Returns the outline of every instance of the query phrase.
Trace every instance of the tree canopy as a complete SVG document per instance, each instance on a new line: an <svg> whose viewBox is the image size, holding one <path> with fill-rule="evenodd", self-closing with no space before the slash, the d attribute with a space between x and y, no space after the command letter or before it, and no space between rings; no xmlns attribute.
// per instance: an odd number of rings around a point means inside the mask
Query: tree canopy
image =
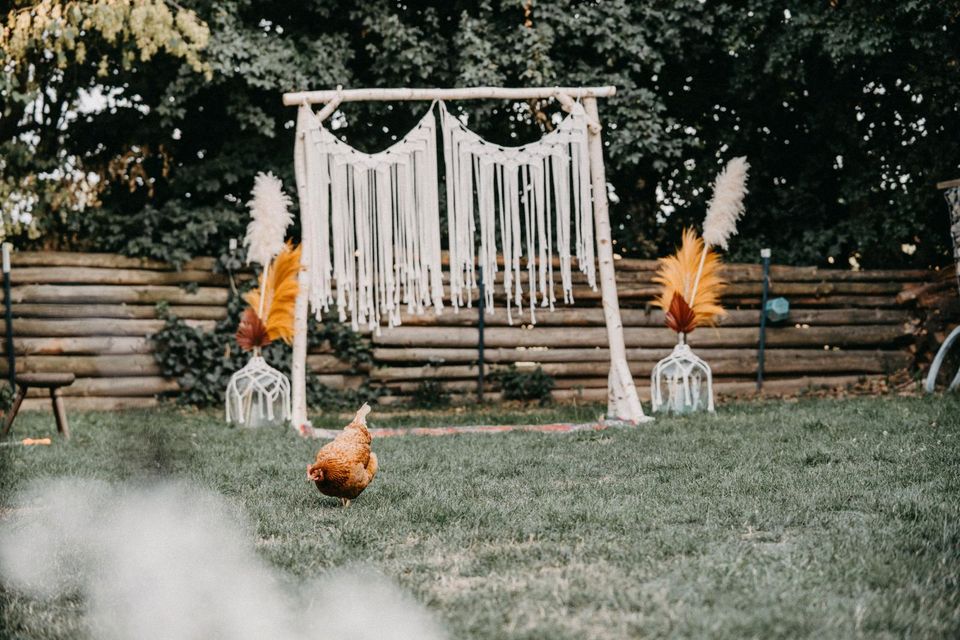
<svg viewBox="0 0 960 640"><path fill-rule="evenodd" d="M874 266L924 266L948 262L947 216L934 182L960 176L960 3L911 1L793 3L680 0L514 0L388 1L124 0L46 0L14 3L0 33L0 201L4 235L20 244L93 248L181 261L195 254L220 254L246 223L245 202L256 171L280 174L291 193L294 110L280 105L284 91L330 87L615 84L619 93L601 105L617 252L629 257L651 257L672 249L683 225L700 225L715 171L731 156L747 155L752 167L746 217L731 257L755 260L759 246L772 246L776 262ZM540 136L559 108L553 103L465 102L457 105L481 134L505 144L517 144ZM381 148L411 127L427 104L350 103L333 118L338 133L365 151Z"/></svg>

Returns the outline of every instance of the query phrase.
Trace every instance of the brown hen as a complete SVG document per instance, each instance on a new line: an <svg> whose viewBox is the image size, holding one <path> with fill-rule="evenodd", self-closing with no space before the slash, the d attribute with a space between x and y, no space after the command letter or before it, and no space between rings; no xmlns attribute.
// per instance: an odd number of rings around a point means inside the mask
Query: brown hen
<svg viewBox="0 0 960 640"><path fill-rule="evenodd" d="M307 467L307 478L315 482L319 491L326 495L339 498L343 506L349 506L351 500L357 497L373 480L378 470L378 462L376 454L371 452L371 436L367 428L365 419L370 410L369 405L365 403L359 410L351 423L331 442L322 447L317 453L315 462Z"/></svg>

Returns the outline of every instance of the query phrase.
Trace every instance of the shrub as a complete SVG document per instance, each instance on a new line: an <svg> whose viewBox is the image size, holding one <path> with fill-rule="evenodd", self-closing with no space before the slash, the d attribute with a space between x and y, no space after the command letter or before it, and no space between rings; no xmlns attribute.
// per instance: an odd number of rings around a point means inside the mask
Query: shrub
<svg viewBox="0 0 960 640"><path fill-rule="evenodd" d="M12 406L15 394L15 392L8 382L0 382L0 414L5 414Z"/></svg>
<svg viewBox="0 0 960 640"><path fill-rule="evenodd" d="M448 406L451 400L449 393L443 387L439 381L435 379L425 379L420 382L413 395L415 405L419 408L440 408Z"/></svg>
<svg viewBox="0 0 960 640"><path fill-rule="evenodd" d="M508 367L495 372L490 376L500 387L503 398L507 400L538 401L542 404L549 402L551 392L555 385L554 379L543 371L542 366L530 371L522 371L512 364Z"/></svg>

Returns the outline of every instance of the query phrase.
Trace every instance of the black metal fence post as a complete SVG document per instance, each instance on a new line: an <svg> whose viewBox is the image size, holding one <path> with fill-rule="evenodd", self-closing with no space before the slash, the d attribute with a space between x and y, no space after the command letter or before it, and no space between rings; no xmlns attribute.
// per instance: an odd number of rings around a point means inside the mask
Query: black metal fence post
<svg viewBox="0 0 960 640"><path fill-rule="evenodd" d="M11 246L10 243L3 243L2 248L2 263L5 310L6 337L5 346L7 354L8 368L8 375L11 391L16 388L15 364L15 359L13 339L13 324L11 290L11 277L10 272L11 268L10 255Z"/></svg>
<svg viewBox="0 0 960 640"><path fill-rule="evenodd" d="M765 352L765 336L767 313L766 309L767 305L769 290L769 273L771 257L771 250L765 247L761 252L763 267L762 298L761 300L758 354L757 381L757 391L761 390L763 385Z"/></svg>

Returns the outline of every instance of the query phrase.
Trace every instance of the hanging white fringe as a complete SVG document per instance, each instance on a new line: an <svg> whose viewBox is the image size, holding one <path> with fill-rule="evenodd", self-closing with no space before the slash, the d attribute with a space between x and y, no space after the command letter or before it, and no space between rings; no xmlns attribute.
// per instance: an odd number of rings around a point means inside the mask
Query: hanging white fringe
<svg viewBox="0 0 960 640"><path fill-rule="evenodd" d="M454 307L471 306L478 265L490 286L486 286L486 308L492 313L494 306L494 275L499 269L497 262L498 250L503 256L503 285L507 303L508 320L512 324L512 304L522 313L524 295L522 264L526 264L527 296L532 324L536 322L535 305L553 309L555 303L553 259L554 250L558 254L564 302L573 303L571 259L573 253L591 288L596 289L594 228L587 140L587 117L581 105L574 102L570 114L552 131L538 141L518 147L502 147L484 140L451 114L441 101L440 105L446 172L451 303ZM479 248L474 244L477 223L479 227Z"/></svg>
<svg viewBox="0 0 960 640"><path fill-rule="evenodd" d="M391 327L400 324L401 309L420 314L430 305L439 313L443 305L435 118L431 109L408 135L386 150L375 154L365 154L346 144L321 125L309 106L303 105L298 113L298 135L304 136L303 153L296 157L303 237L302 263L307 272L309 302L318 319L335 301L342 322L349 316L355 331L363 324L377 331L383 317Z"/></svg>
<svg viewBox="0 0 960 640"><path fill-rule="evenodd" d="M308 301L318 318L335 302L342 322L349 317L355 330L364 325L376 330L384 318L390 327L400 324L401 308L418 315L431 306L439 313L443 305L436 147L436 122L431 109L404 138L383 152L367 155L346 144L324 127L306 104L298 113L298 135L304 141L296 158L303 238L302 264L307 272ZM454 307L471 306L477 283L477 266L485 271L487 309L493 313L498 253L503 255L503 283L509 322L513 321L513 305L521 312L526 298L532 323L536 323L535 306L555 307L553 256L557 254L564 303L573 303L572 259L574 255L591 288L596 289L594 227L587 139L587 117L580 103L573 103L570 114L540 140L520 147L501 147L484 140L449 113L441 101L440 106L446 172L450 284L450 300Z"/></svg>

